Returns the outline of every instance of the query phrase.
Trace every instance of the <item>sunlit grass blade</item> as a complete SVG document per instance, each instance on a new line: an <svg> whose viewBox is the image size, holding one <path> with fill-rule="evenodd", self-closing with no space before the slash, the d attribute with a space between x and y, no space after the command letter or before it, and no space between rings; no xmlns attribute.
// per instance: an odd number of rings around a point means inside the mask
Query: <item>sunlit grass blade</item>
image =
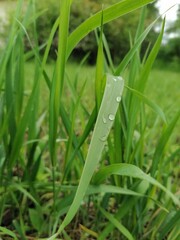
<svg viewBox="0 0 180 240"><path fill-rule="evenodd" d="M107 74L107 81L105 90L100 109L98 115L94 131L89 149L86 160L85 164L80 180L76 194L72 204L63 222L58 230L57 234L61 232L70 222L76 213L79 207L87 189L93 174L101 157L102 151L104 147L106 140L108 136L114 120L119 104L124 85L124 80L120 77L112 76ZM56 235L55 236L49 239L55 239Z"/></svg>

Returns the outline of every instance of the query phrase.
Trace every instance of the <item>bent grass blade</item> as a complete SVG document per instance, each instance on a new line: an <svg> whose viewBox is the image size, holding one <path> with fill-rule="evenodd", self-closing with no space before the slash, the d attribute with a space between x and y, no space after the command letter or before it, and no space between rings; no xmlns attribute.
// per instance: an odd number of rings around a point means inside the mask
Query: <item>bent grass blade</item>
<svg viewBox="0 0 180 240"><path fill-rule="evenodd" d="M113 174L118 175L131 177L136 178L147 181L148 182L164 191L173 201L178 206L180 206L180 202L177 197L159 182L156 179L145 173L139 168L136 166L131 164L121 163L119 164L113 164L103 168L98 171L93 180L97 184L99 184L106 179L106 177Z"/></svg>
<svg viewBox="0 0 180 240"><path fill-rule="evenodd" d="M149 3L154 1L150 0L143 0L139 1L129 0L124 0L126 1L121 1L103 10L103 21L104 24L118 18L119 17L128 13L143 6L148 4ZM102 12L100 11L99 11L91 17L82 23L79 27L75 29L69 37L68 39L67 58L68 58L74 48L78 43L80 40L84 38L87 34L95 29L101 25L101 20Z"/></svg>

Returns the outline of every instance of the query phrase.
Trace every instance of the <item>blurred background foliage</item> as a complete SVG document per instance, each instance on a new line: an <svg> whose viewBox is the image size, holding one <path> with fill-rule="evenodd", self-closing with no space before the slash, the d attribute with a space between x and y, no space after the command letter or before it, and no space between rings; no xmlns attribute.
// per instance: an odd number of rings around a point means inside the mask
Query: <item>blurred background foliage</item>
<svg viewBox="0 0 180 240"><path fill-rule="evenodd" d="M104 33L106 37L114 63L119 62L129 50L131 43L135 36L136 29L140 14L140 10L136 10L122 17L104 25ZM180 57L180 6L177 15L177 20L167 24L167 31L164 43L161 48L158 59L169 66L170 64L179 69ZM50 34L52 27L58 16L60 4L60 1L54 0L46 0L40 1L36 0L36 7L40 14L37 19L38 40L40 45L45 45ZM90 16L95 13L117 2L117 0L73 0L71 11L70 26L70 33ZM95 63L97 51L97 40L94 32L89 33L82 41L78 43L72 54L72 58L75 60L79 60L83 58L85 54L90 53L88 60L91 65ZM142 57L148 49L150 50L156 39L159 31L158 22L156 27L152 30L144 42L141 48ZM155 2L147 6L146 20L145 27L149 25L154 20L159 16L159 12ZM58 41L57 33L55 35L50 53L50 58L55 59L56 55ZM0 33L2 38L6 39L8 32L8 27L6 22L5 33ZM30 26L27 30L31 40L33 43L33 37L32 28ZM26 50L30 49L29 41L27 40L25 43ZM11 25L11 14L9 14L10 22L9 20L9 25ZM10 1L0 1L9 3Z"/></svg>
<svg viewBox="0 0 180 240"><path fill-rule="evenodd" d="M136 27L139 19L140 10L137 10L114 21L104 25L104 33L107 39L112 56L114 62L117 62L124 57L130 47L130 38L134 39L134 35L136 31ZM118 1L112 0L105 0L101 1L93 0L74 0L72 6L71 12L70 27L70 32L71 32L91 15L117 2ZM39 40L40 44L43 44L49 36L52 26L56 19L58 15L59 2L55 0L48 1L43 1L43 5L40 1L37 1L37 9L41 11L46 8L46 13L40 16L37 22L37 26L39 34ZM95 35L92 31L91 33L82 40L76 47L74 51L72 56L76 59L82 58L86 53L90 52L89 62L94 63L97 50L97 43ZM158 14L158 10L156 9L155 4L148 5L147 18L147 26L151 22L156 18ZM142 55L145 52L149 44L154 43L157 36L155 29L148 37L144 44L142 48ZM54 57L55 51L57 48L57 35L54 39L53 44L51 51L51 56Z"/></svg>

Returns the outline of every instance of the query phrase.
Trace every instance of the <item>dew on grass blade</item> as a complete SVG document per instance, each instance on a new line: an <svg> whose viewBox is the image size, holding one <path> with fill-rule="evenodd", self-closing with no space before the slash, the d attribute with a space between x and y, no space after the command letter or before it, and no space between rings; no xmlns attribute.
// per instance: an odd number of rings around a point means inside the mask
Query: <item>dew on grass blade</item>
<svg viewBox="0 0 180 240"><path fill-rule="evenodd" d="M107 138L107 136L105 135L101 137L100 136L100 140L103 142L105 142Z"/></svg>
<svg viewBox="0 0 180 240"><path fill-rule="evenodd" d="M121 101L121 97L119 95L116 99L117 102L119 103Z"/></svg>
<svg viewBox="0 0 180 240"><path fill-rule="evenodd" d="M107 119L103 116L102 120L105 125L107 123Z"/></svg>
<svg viewBox="0 0 180 240"><path fill-rule="evenodd" d="M113 79L115 82L119 81L123 81L123 78L120 76L114 76Z"/></svg>
<svg viewBox="0 0 180 240"><path fill-rule="evenodd" d="M108 117L110 121L113 121L115 119L115 115L111 114L110 113Z"/></svg>
<svg viewBox="0 0 180 240"><path fill-rule="evenodd" d="M119 79L117 80L123 81L123 78L120 76L116 77Z"/></svg>
<svg viewBox="0 0 180 240"><path fill-rule="evenodd" d="M106 84L100 107L97 115L97 119L95 125L91 141L89 146L87 155L84 166L76 193L72 203L63 221L58 230L58 233L61 233L64 229L71 221L77 212L85 195L93 175L96 170L98 164L101 159L106 142L112 128L115 117L118 110L119 102L123 91L124 85L124 81L121 77L107 74Z"/></svg>

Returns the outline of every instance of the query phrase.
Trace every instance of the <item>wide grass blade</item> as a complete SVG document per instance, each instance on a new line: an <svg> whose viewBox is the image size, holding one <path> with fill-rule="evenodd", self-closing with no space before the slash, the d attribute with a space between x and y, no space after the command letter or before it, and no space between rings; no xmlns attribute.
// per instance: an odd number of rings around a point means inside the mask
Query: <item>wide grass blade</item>
<svg viewBox="0 0 180 240"><path fill-rule="evenodd" d="M81 175L80 182L73 202L68 212L57 233L58 234L68 225L76 213L79 207L87 189L93 174L101 157L102 152L107 138L109 134L111 128L118 108L124 86L124 82L122 78L114 76L108 75L107 80L105 91L102 101L100 109L98 115L94 131L90 145L85 164L83 171ZM49 239L55 239L56 235L55 236Z"/></svg>

